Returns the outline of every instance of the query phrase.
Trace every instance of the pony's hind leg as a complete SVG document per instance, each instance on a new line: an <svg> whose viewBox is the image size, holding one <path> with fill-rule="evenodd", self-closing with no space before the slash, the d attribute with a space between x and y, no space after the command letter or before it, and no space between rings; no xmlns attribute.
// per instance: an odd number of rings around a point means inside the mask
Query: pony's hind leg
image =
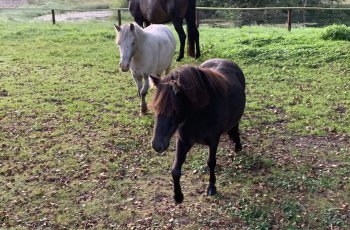
<svg viewBox="0 0 350 230"><path fill-rule="evenodd" d="M195 38L196 54L195 59L196 57L196 59L200 57L201 53L200 52L199 35L199 31L198 31L197 27L193 27L195 28L195 36L194 34Z"/></svg>
<svg viewBox="0 0 350 230"><path fill-rule="evenodd" d="M188 55L191 57L199 58L201 54L200 53L199 36L199 32L196 23L196 0L189 0L188 10L186 16L187 27L188 43Z"/></svg>
<svg viewBox="0 0 350 230"><path fill-rule="evenodd" d="M174 18L173 20L173 24L177 33L178 33L179 38L180 42L180 50L178 58L177 57L176 61L180 61L184 56L184 52L186 37L186 35L183 28L183 20L179 18Z"/></svg>
<svg viewBox="0 0 350 230"><path fill-rule="evenodd" d="M188 55L191 57L195 57L196 59L200 57L200 53L199 36L199 32L196 26L195 17L194 15L194 18L188 17L186 18L187 26L188 45Z"/></svg>
<svg viewBox="0 0 350 230"><path fill-rule="evenodd" d="M242 150L242 146L240 138L239 128L239 124L238 124L232 128L232 129L228 131L228 134L232 141L233 140L235 144L235 151L240 151Z"/></svg>
<svg viewBox="0 0 350 230"><path fill-rule="evenodd" d="M134 17L134 21L141 27L144 28L144 24L143 26L144 23L144 21L143 17Z"/></svg>
<svg viewBox="0 0 350 230"><path fill-rule="evenodd" d="M148 25L149 27L151 23L150 22L145 20L144 23L144 28L148 27Z"/></svg>

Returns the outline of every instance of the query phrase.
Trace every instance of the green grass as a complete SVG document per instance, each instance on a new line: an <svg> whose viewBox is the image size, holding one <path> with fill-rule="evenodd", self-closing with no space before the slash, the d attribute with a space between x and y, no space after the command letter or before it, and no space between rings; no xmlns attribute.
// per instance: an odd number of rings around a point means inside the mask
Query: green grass
<svg viewBox="0 0 350 230"><path fill-rule="evenodd" d="M182 182L185 200L183 205L174 205L170 170L172 165L174 145L163 155L156 154L149 145L153 131L153 114L140 117L136 87L130 74L121 72L118 67L119 53L114 43L114 31L112 22L61 23L56 26L38 22L16 23L9 21L0 25L0 185L0 228L115 228L119 229L168 227L178 229L220 228L279 229L303 229L348 228L350 193L349 173L350 97L350 44L344 41L326 41L321 39L322 29L300 28L288 32L283 28L249 27L226 29L200 27L202 55L197 61L186 57L181 63L174 63L174 68L183 64L197 64L214 57L226 58L237 62L246 74L247 86L247 108L241 124L244 152L235 154L227 137L223 136L218 151L217 181L218 195L210 198L205 195L208 178L206 167L207 148L198 145L190 152L184 167Z"/></svg>
<svg viewBox="0 0 350 230"><path fill-rule="evenodd" d="M298 130L303 133L325 134L330 129L335 129L341 132L350 133L349 114L336 112L347 106L347 100L350 96L349 84L343 80L349 67L349 43L345 41L334 43L333 49L329 48L330 43L319 39L321 29L298 29L288 34L280 29L269 29L269 33L265 33L265 28L255 29L248 27L235 32L229 29L221 29L219 38L215 36L219 29L211 29L208 33L209 39L204 42L211 48L203 52L216 56L231 59L248 66L245 70L248 76L248 83L255 86L249 88L250 94L255 95L264 92L265 97L258 97L248 102L257 110L264 110L260 116L266 115L270 122L288 119L290 128ZM255 75L260 81L258 85L249 80L251 74Z"/></svg>

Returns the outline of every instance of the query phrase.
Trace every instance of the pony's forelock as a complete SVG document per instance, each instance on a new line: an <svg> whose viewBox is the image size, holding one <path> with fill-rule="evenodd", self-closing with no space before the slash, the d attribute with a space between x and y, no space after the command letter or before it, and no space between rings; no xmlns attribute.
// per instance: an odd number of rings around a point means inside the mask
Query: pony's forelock
<svg viewBox="0 0 350 230"><path fill-rule="evenodd" d="M175 105L172 99L174 93L173 93L171 84L162 84L157 87L155 95L150 105L150 106L156 115L160 115L161 114L165 115L169 115L174 111L175 107Z"/></svg>
<svg viewBox="0 0 350 230"><path fill-rule="evenodd" d="M121 26L120 27L120 31L117 31L116 41L117 43L120 39L121 40L125 39L126 36L129 36L130 28L130 24L133 24L135 33L137 33L140 28L136 23L132 23L128 24L125 24Z"/></svg>
<svg viewBox="0 0 350 230"><path fill-rule="evenodd" d="M162 114L164 115L168 115L172 114L175 109L175 104L174 99L175 93L173 89L173 84L177 84L176 81L177 72L172 72L174 73L169 74L161 79L156 88L156 93L155 93L151 103L150 106L155 113L157 115Z"/></svg>

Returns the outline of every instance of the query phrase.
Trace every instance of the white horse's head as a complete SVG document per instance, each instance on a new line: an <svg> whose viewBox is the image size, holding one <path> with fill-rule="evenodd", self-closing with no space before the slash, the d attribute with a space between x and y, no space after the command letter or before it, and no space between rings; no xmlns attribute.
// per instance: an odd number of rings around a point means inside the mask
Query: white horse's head
<svg viewBox="0 0 350 230"><path fill-rule="evenodd" d="M116 25L114 25L117 33L116 42L119 48L120 54L120 67L124 73L125 72L128 71L130 67L130 63L133 56L135 52L136 47L135 42L135 30L136 32L135 25L131 23L128 25L124 25L120 27Z"/></svg>

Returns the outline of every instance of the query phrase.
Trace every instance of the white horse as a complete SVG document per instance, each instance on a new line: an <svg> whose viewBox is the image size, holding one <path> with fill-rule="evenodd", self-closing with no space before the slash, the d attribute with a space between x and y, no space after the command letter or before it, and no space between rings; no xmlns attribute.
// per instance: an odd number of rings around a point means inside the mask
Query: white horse
<svg viewBox="0 0 350 230"><path fill-rule="evenodd" d="M176 45L176 41L170 29L166 26L153 24L144 29L143 29L136 24L131 23L128 25L122 25L121 27L114 25L117 33L116 40L119 47L120 55L120 68L124 73L130 69L133 77L137 85L139 95L141 98L141 113L143 114L147 112L147 106L145 99L149 86L149 81L148 79L150 74L154 74L160 77L164 70L166 74L170 71L172 60L175 53Z"/></svg>

